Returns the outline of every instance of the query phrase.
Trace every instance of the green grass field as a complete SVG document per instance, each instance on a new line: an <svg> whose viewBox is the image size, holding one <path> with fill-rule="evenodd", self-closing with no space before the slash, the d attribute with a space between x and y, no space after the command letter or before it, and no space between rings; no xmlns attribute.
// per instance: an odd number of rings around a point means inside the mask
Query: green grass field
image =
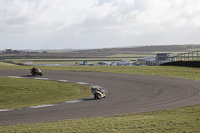
<svg viewBox="0 0 200 133"><path fill-rule="evenodd" d="M4 77L0 77L0 109L4 109L19 108L34 106L39 105L57 103L72 100L83 98L87 97L87 96L91 95L90 89L89 87L73 83L69 83L53 81L47 81L31 79L19 79Z"/></svg>
<svg viewBox="0 0 200 133"><path fill-rule="evenodd" d="M119 133L133 133L137 132L142 133L154 133L152 132L159 133L163 132L166 133L200 133L200 114L199 112L200 108L200 104L195 106L182 108L165 110L166 111L158 111L147 113L132 114L126 115L106 117L99 117L84 119L69 120L65 121L53 122L35 123L31 124L22 124L14 125L0 126L0 132L13 132L18 133L24 132L36 133L40 132L45 133L74 133L78 132L85 133L99 133L103 132L108 133L114 132Z"/></svg>
<svg viewBox="0 0 200 133"><path fill-rule="evenodd" d="M158 111L146 113L132 114L124 115L120 116L104 117L99 117L84 119L80 119L64 121L54 122L35 123L31 124L24 124L10 125L0 126L0 132L55 132L53 133L61 132L65 133L66 132L115 132L145 132L143 133L150 132L162 132L175 133L180 132L184 133L195 132L200 132L200 105L196 105L194 106L175 109L171 109L163 111ZM125 67L119 66L115 67L107 66L66 66L64 67L41 67L41 69L57 70L76 71L86 71L107 72L118 73L137 74L152 75L172 77L189 79L196 80L200 80L200 68L179 67L155 66L151 67L147 66L137 67L139 66ZM31 67L28 66L0 65L0 69L28 69Z"/></svg>

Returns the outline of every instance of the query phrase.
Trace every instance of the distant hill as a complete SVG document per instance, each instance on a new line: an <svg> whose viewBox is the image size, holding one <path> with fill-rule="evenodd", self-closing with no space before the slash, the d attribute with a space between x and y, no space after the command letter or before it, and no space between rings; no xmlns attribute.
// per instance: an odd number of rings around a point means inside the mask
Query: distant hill
<svg viewBox="0 0 200 133"><path fill-rule="evenodd" d="M135 47L117 48L109 48L97 49L81 50L67 51L66 53L66 50L54 51L49 51L36 53L32 53L12 54L6 54L0 53L0 57L5 58L28 58L73 58L80 57L78 58L93 57L107 57L112 55L121 54L132 54L151 55L156 53L157 52L169 52L177 54L175 53L178 52L187 52L200 50L200 44L198 45L168 45L162 46L164 45L158 46L147 46Z"/></svg>
<svg viewBox="0 0 200 133"><path fill-rule="evenodd" d="M99 49L83 50L75 51L78 53L97 53L114 54L126 54L145 53L163 52L186 52L196 50L200 50L200 44L198 45L166 45L162 46L164 45L158 46L145 46L137 47L121 48L109 48Z"/></svg>

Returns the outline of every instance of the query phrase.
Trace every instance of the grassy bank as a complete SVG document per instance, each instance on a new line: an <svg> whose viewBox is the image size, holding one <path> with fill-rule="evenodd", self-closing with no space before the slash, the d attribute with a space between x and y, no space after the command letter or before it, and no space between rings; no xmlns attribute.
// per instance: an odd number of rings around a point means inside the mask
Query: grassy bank
<svg viewBox="0 0 200 133"><path fill-rule="evenodd" d="M72 100L83 98L88 96L92 94L91 93L89 87L73 83L68 83L53 81L48 81L29 79L17 79L4 77L0 77L0 109L20 108L33 106L45 104L57 103Z"/></svg>
<svg viewBox="0 0 200 133"><path fill-rule="evenodd" d="M145 133L154 132L179 133L200 132L200 114L199 110L200 108L200 104L195 106L190 107L175 109L171 109L169 110L152 112L148 113L132 114L120 116L106 117L101 117L85 119L70 120L66 121L52 122L40 123L30 124L10 125L4 126L0 126L0 131L3 132L37 132L51 133L64 132L62 133L70 132L68 133L77 132L85 133L92 132L90 133L101 132L109 132L107 133L114 132L141 132Z"/></svg>

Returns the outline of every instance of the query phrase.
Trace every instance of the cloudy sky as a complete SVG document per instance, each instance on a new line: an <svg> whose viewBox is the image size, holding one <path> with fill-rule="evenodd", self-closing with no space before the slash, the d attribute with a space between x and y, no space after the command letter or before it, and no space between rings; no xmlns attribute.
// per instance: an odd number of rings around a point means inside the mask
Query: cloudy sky
<svg viewBox="0 0 200 133"><path fill-rule="evenodd" d="M151 45L186 44L200 44L200 0L0 0L0 51L7 48L18 49L61 49L74 48L78 49L89 48L97 48L120 47L130 46Z"/></svg>

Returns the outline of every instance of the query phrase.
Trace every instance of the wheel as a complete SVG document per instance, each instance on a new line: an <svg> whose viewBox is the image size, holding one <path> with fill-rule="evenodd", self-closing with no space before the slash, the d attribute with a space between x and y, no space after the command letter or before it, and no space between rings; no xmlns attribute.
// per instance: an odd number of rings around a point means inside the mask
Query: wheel
<svg viewBox="0 0 200 133"><path fill-rule="evenodd" d="M95 99L100 99L101 98L100 94L97 93L95 96Z"/></svg>

